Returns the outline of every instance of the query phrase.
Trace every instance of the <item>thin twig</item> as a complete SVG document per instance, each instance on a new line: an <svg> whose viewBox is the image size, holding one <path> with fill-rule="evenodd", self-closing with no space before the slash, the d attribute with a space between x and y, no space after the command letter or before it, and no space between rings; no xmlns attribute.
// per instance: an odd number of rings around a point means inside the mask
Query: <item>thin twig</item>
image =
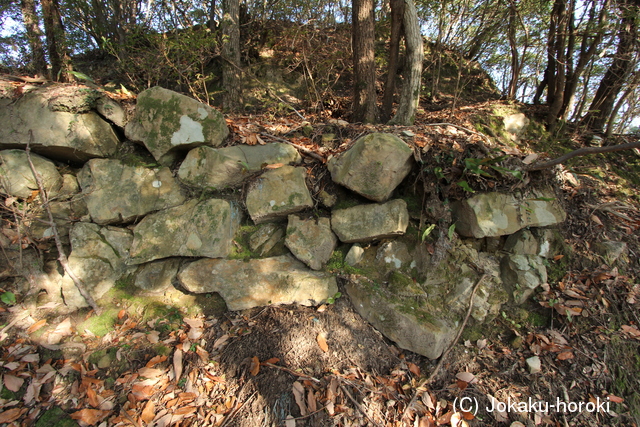
<svg viewBox="0 0 640 427"><path fill-rule="evenodd" d="M372 419L371 419L362 406L363 405L360 405L343 385L340 385L340 387L345 394L354 404L358 410L360 412L366 417L369 422L375 426L379 426L381 425L377 423Z"/></svg>
<svg viewBox="0 0 640 427"><path fill-rule="evenodd" d="M278 369L288 373L295 376L305 379L310 380L317 383L321 383L321 381L313 377L297 372L285 367L276 365L268 362L265 362L261 365Z"/></svg>
<svg viewBox="0 0 640 427"><path fill-rule="evenodd" d="M572 158L585 155L621 151L629 149L640 148L640 140L633 142L611 146L599 147L585 147L575 150L560 157L549 161L531 165L525 170L530 171L536 171L546 169L564 162Z"/></svg>
<svg viewBox="0 0 640 427"><path fill-rule="evenodd" d="M85 285L80 278L76 276L69 266L67 257L64 250L51 209L50 209L48 197L40 176L33 163L30 154L30 143L34 137L30 130L30 140L27 144L25 149L28 162L37 184L39 190L39 194L43 205L48 215L50 225L58 253L58 260L65 271L69 276L82 296L93 310L99 315L101 311L100 308L86 289Z"/></svg>
<svg viewBox="0 0 640 427"><path fill-rule="evenodd" d="M466 315L454 339L442 355L438 363L428 378L422 381L416 388L414 395L404 411L402 418L404 420L407 416L410 409L415 403L422 391L425 391L424 386L433 381L446 360L449 354L458 341L467 323L473 308L473 299L479 286L486 276L484 272L478 279L472 290Z"/></svg>

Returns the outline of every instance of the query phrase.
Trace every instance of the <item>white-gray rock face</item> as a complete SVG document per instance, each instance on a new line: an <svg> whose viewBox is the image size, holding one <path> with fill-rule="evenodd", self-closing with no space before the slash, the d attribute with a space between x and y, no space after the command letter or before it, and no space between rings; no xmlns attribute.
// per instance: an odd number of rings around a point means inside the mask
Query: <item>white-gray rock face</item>
<svg viewBox="0 0 640 427"><path fill-rule="evenodd" d="M242 216L238 206L226 200L212 199L201 201L193 199L182 205L148 215L138 223L134 229L134 237L129 264L140 264L157 259L175 256L204 257L216 258L229 256L232 246L232 241L239 227Z"/></svg>
<svg viewBox="0 0 640 427"><path fill-rule="evenodd" d="M144 91L138 95L134 117L126 124L125 133L130 140L142 142L158 162L167 165L175 160L176 151L184 151L202 145L218 146L223 142L229 132L222 114L210 107L184 95L159 87L154 87Z"/></svg>
<svg viewBox="0 0 640 427"><path fill-rule="evenodd" d="M346 243L369 242L374 240L396 236L404 234L408 225L409 217L406 202L400 199L396 199L383 204L377 204L359 205L349 208L332 211L331 224L333 230L341 241Z"/></svg>
<svg viewBox="0 0 640 427"><path fill-rule="evenodd" d="M320 270L325 263L329 260L337 244L338 239L331 230L331 226L329 218L325 218L302 220L295 215L289 215L288 220L287 233L285 244L293 254L297 258L315 270Z"/></svg>
<svg viewBox="0 0 640 427"><path fill-rule="evenodd" d="M493 237L512 234L525 227L543 227L558 224L566 220L566 214L551 191L539 190L533 194L526 196L498 193L486 193L477 195L465 200L455 202L451 205L456 223L456 231L463 236L476 238Z"/></svg>
<svg viewBox="0 0 640 427"><path fill-rule="evenodd" d="M260 256L266 256L285 235L285 231L283 226L273 223L264 224L250 236L249 245L251 250L260 254Z"/></svg>
<svg viewBox="0 0 640 427"><path fill-rule="evenodd" d="M222 189L239 185L252 173L261 170L265 165L278 164L295 164L301 162L301 157L295 148L288 144L276 143L252 146L241 145L216 149L204 146L191 150L181 165L178 174L178 178L187 185L200 188Z"/></svg>
<svg viewBox="0 0 640 427"><path fill-rule="evenodd" d="M100 224L126 223L151 212L179 205L184 202L185 198L181 192L179 185L167 167L153 169L136 166L127 166L118 160L106 159L93 159L88 162L77 176L82 189L93 222Z"/></svg>
<svg viewBox="0 0 640 427"><path fill-rule="evenodd" d="M70 232L71 252L68 260L70 268L83 282L87 290L96 301L115 285L116 281L125 275L133 272L134 268L127 266L125 262L129 255L129 250L133 237L129 230L113 227L103 227L90 223L75 223ZM62 290L65 302L70 308L82 308L88 305L77 289L72 279L66 273L62 281Z"/></svg>
<svg viewBox="0 0 640 427"><path fill-rule="evenodd" d="M179 283L190 292L199 293L219 292L230 310L241 310L260 306L297 303L304 305L317 305L323 303L327 298L335 296L338 291L335 277L329 274L309 270L299 261L288 255L261 259L252 259L247 262L239 260L209 259L196 261L182 268L178 276Z"/></svg>
<svg viewBox="0 0 640 427"><path fill-rule="evenodd" d="M514 255L510 254L505 256L500 263L502 282L511 289L514 300L517 304L522 304L531 296L536 288L547 281L547 273L546 268L541 257L536 255Z"/></svg>
<svg viewBox="0 0 640 427"><path fill-rule="evenodd" d="M509 236L506 241L504 247L505 251L520 255L537 255L546 258L552 258L561 252L563 239L557 230L549 229L545 229L533 228L528 230L521 230Z"/></svg>
<svg viewBox="0 0 640 427"><path fill-rule="evenodd" d="M14 196L24 198L29 198L34 190L38 190L38 186L28 161L27 153L23 150L14 149L0 151L0 185L4 193ZM59 192L63 184L63 180L54 163L47 159L36 154L31 153L30 157L34 167L40 176L44 187L50 197L55 197Z"/></svg>
<svg viewBox="0 0 640 427"><path fill-rule="evenodd" d="M78 163L96 157L107 157L115 154L119 144L119 140L110 125L94 112L76 113L56 110L55 105L50 105L49 89L43 88L26 94L16 101L9 99L0 99L0 134L0 148L24 148L28 142L33 151L53 159Z"/></svg>
<svg viewBox="0 0 640 427"><path fill-rule="evenodd" d="M246 206L252 220L257 224L279 219L313 206L313 202L305 181L306 173L304 168L298 168L291 166L284 166L277 169L269 170L256 179L247 193Z"/></svg>
<svg viewBox="0 0 640 427"><path fill-rule="evenodd" d="M368 199L379 202L386 201L394 190L409 173L413 164L413 150L397 136L391 134L373 133L358 139L350 149L338 157L330 159L327 165L332 177L333 181L346 187Z"/></svg>

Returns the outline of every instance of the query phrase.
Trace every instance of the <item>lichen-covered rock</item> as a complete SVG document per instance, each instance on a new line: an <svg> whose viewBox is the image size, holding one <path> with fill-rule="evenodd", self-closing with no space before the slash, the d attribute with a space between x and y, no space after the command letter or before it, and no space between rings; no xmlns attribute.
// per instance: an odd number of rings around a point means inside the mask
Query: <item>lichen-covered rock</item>
<svg viewBox="0 0 640 427"><path fill-rule="evenodd" d="M341 241L346 243L369 242L374 240L396 236L404 234L408 225L409 217L406 202L400 199L396 199L383 204L375 204L359 205L349 208L332 211L331 224L333 230Z"/></svg>
<svg viewBox="0 0 640 427"><path fill-rule="evenodd" d="M288 220L287 233L285 243L294 256L315 270L320 270L325 263L329 260L337 244L338 239L331 230L331 226L329 218L324 218L303 220L294 215L289 215Z"/></svg>
<svg viewBox="0 0 640 427"><path fill-rule="evenodd" d="M83 198L79 198L66 201L51 201L49 205L57 230L59 236L62 237L68 236L70 229L74 223L84 218L86 219L87 211L86 205ZM29 234L32 238L39 239L48 239L54 236L53 230L49 223L49 216L43 208L38 215L38 220L31 222L29 229Z"/></svg>
<svg viewBox="0 0 640 427"><path fill-rule="evenodd" d="M457 326L465 316L468 309L472 290L482 275L472 265L484 271L484 276L473 297L471 316L478 322L484 322L495 317L504 303L510 298L502 283L498 261L491 254L481 253L457 241L439 262L435 256L415 264L407 259L403 263L400 259L407 248L403 241L394 248L368 248L360 264L361 269L373 270L378 274L388 271L385 276L377 279L361 279L356 283L347 283L346 288L355 308L385 336L397 342L399 346L431 358L437 358L450 343L457 331ZM376 259L375 253L386 255L394 254L389 264L384 258ZM420 258L415 249L411 257Z"/></svg>
<svg viewBox="0 0 640 427"><path fill-rule="evenodd" d="M87 290L96 301L113 287L118 279L133 272L133 268L126 265L125 261L128 257L133 237L129 230L113 227L101 227L97 224L87 223L75 223L70 232L71 251L68 261L70 268L78 278L82 280ZM72 279L66 273L62 282L62 290L65 302L70 308L82 308L88 305L77 289Z"/></svg>
<svg viewBox="0 0 640 427"><path fill-rule="evenodd" d="M332 177L333 181L346 187L368 199L379 202L385 201L390 197L392 192L409 173L413 164L413 150L398 137L392 134L374 133L358 139L350 149L338 157L332 158L327 165Z"/></svg>
<svg viewBox="0 0 640 427"><path fill-rule="evenodd" d="M566 214L551 191L539 190L528 196L524 196L516 194L492 193L486 193L477 195L465 200L455 202L451 205L456 223L456 231L463 236L477 238L501 236L511 234L525 227L542 227L562 223L566 218Z"/></svg>
<svg viewBox="0 0 640 427"><path fill-rule="evenodd" d="M318 305L335 295L338 291L335 277L326 273L311 271L299 261L288 255L261 259L252 259L246 262L240 260L210 259L196 261L182 268L178 276L179 283L187 290L196 293L204 293L219 292L230 310L241 310L260 306L296 303L304 305Z"/></svg>
<svg viewBox="0 0 640 427"><path fill-rule="evenodd" d="M38 190L38 186L29 163L26 151L17 149L0 151L0 186L4 193L14 196L24 198L29 198L34 190ZM41 156L31 153L30 157L34 167L40 176L44 187L50 197L54 197L58 195L63 183L62 177L53 162Z"/></svg>
<svg viewBox="0 0 640 427"><path fill-rule="evenodd" d="M563 239L557 230L549 229L532 228L518 231L507 238L504 247L505 251L520 255L537 255L546 258L552 258L562 251Z"/></svg>
<svg viewBox="0 0 640 427"><path fill-rule="evenodd" d="M206 257L214 258L219 257L226 257L230 253L233 239L238 229L242 218L241 213L236 205L226 200L212 199L201 201L193 199L182 205L148 215L138 223L134 229L134 237L129 264L140 264L157 259L175 256Z"/></svg>
<svg viewBox="0 0 640 427"><path fill-rule="evenodd" d="M364 249L358 244L354 244L350 249L346 255L344 260L345 264L350 266L354 266L358 265L361 261L364 255Z"/></svg>
<svg viewBox="0 0 640 427"><path fill-rule="evenodd" d="M388 271L393 270L398 270L404 267L410 267L412 260L412 258L405 243L397 241L392 241L381 244L376 254L376 260L382 265L383 269Z"/></svg>
<svg viewBox="0 0 640 427"><path fill-rule="evenodd" d="M99 224L125 223L152 212L180 205L185 199L177 182L167 167L153 169L136 166L128 166L118 160L108 159L94 159L87 162L77 177L82 189L92 221Z"/></svg>
<svg viewBox="0 0 640 427"><path fill-rule="evenodd" d="M284 166L277 169L269 170L256 179L247 193L246 206L252 220L258 224L281 218L313 206L313 202L305 181L306 173L304 169L291 166Z"/></svg>
<svg viewBox="0 0 640 427"><path fill-rule="evenodd" d="M252 234L249 239L249 246L251 251L259 253L260 256L266 256L285 235L285 231L282 226L274 223L267 223L260 226L259 229Z"/></svg>
<svg viewBox="0 0 640 427"><path fill-rule="evenodd" d="M172 281L177 275L182 260L178 258L169 258L155 261L140 265L135 275L134 285L143 290L153 293L160 293L172 288Z"/></svg>
<svg viewBox="0 0 640 427"><path fill-rule="evenodd" d="M503 258L500 265L501 271L501 276L505 286L510 288L516 304L522 304L531 296L536 288L547 281L547 273L546 268L541 257L536 255L519 255L509 254Z"/></svg>
<svg viewBox="0 0 640 427"><path fill-rule="evenodd" d="M184 95L159 87L153 87L142 92L138 95L135 114L125 127L125 134L130 140L142 142L158 162L167 165L175 160L176 151L185 151L192 148L203 145L217 146L221 144L229 132L222 114L210 107Z"/></svg>
<svg viewBox="0 0 640 427"><path fill-rule="evenodd" d="M0 99L0 136L0 148L25 148L28 142L33 151L53 159L78 163L96 157L106 157L114 155L119 145L119 140L110 125L88 107L77 111L71 111L59 102L51 102L51 91L59 90L55 87L34 90L14 101L10 99ZM91 107L95 102L95 93L74 87L78 97L86 97Z"/></svg>
<svg viewBox="0 0 640 427"><path fill-rule="evenodd" d="M204 146L191 150L181 165L178 174L178 178L187 185L200 188L222 189L239 185L252 173L261 170L265 165L298 163L302 160L296 149L290 145L279 143L250 146L240 145L218 149Z"/></svg>
<svg viewBox="0 0 640 427"><path fill-rule="evenodd" d="M120 104L104 95L96 100L96 104L95 108L98 113L103 117L108 120L112 123L120 128L124 129L126 122L126 113Z"/></svg>

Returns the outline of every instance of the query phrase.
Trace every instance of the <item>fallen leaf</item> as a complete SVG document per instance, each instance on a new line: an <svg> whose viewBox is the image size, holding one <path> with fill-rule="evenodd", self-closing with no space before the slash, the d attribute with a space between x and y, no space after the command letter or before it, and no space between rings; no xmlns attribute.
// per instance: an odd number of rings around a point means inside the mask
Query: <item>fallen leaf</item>
<svg viewBox="0 0 640 427"><path fill-rule="evenodd" d="M538 159L539 155L535 153L531 153L533 154L530 154L523 159L523 164L528 165L532 163L536 160Z"/></svg>
<svg viewBox="0 0 640 427"><path fill-rule="evenodd" d="M418 377L421 375L421 371L419 367L416 364L409 362L408 365L410 372L414 374L417 378Z"/></svg>
<svg viewBox="0 0 640 427"><path fill-rule="evenodd" d="M250 373L253 376L257 376L260 370L260 362L257 356L254 356L251 358Z"/></svg>
<svg viewBox="0 0 640 427"><path fill-rule="evenodd" d="M262 363L265 364L267 363L272 364L277 364L280 360L279 358L275 357L269 359Z"/></svg>
<svg viewBox="0 0 640 427"><path fill-rule="evenodd" d="M22 386L24 382L24 379L15 376L10 374L5 374L4 377L4 386L8 389L13 392L18 392Z"/></svg>
<svg viewBox="0 0 640 427"><path fill-rule="evenodd" d="M477 382L478 381L474 374L473 374L469 372L458 372L460 373L456 374L456 378L469 384L473 384Z"/></svg>
<svg viewBox="0 0 640 427"><path fill-rule="evenodd" d="M277 163L273 164L268 164L263 168L266 169L277 169L282 167L285 165L282 163Z"/></svg>
<svg viewBox="0 0 640 427"><path fill-rule="evenodd" d="M618 403L622 403L624 402L624 398L619 397L611 394L607 395L607 397L611 402Z"/></svg>
<svg viewBox="0 0 640 427"><path fill-rule="evenodd" d="M182 374L183 368L182 362L183 358L183 352L178 347L174 352L173 358L174 376L175 381L178 382Z"/></svg>
<svg viewBox="0 0 640 427"><path fill-rule="evenodd" d="M90 409L86 408L75 412L70 415L71 418L81 422L87 425L93 425L99 422L109 415L110 411L106 411L95 409Z"/></svg>
<svg viewBox="0 0 640 427"><path fill-rule="evenodd" d="M304 387L297 381L293 383L292 391L294 395L295 400L300 410L300 412L303 417L307 416L308 412L304 400Z"/></svg>
<svg viewBox="0 0 640 427"><path fill-rule="evenodd" d="M506 412L504 411L500 411L498 408L502 406L506 407L506 404L504 405L500 405L500 401L498 400L494 397L490 395L487 395L488 400L489 399L491 407L492 407L496 409L492 412L494 417L497 422L505 422L508 420L508 416Z"/></svg>
<svg viewBox="0 0 640 427"><path fill-rule="evenodd" d="M139 368L138 373L141 377L146 378L153 379L158 377L164 374L164 370L160 369L147 367L146 366L140 369Z"/></svg>
<svg viewBox="0 0 640 427"><path fill-rule="evenodd" d="M146 423L150 423L155 417L155 403L151 400L149 400L145 406L142 412L140 417L142 421Z"/></svg>
<svg viewBox="0 0 640 427"><path fill-rule="evenodd" d="M18 419L21 415L22 408L12 408L0 413L0 423L9 423L14 421ZM28 409L24 408L25 412Z"/></svg>
<svg viewBox="0 0 640 427"><path fill-rule="evenodd" d="M147 362L146 367L149 368L153 368L156 364L161 363L167 360L167 356L165 355L156 355Z"/></svg>
<svg viewBox="0 0 640 427"><path fill-rule="evenodd" d="M145 385L141 383L137 383L132 386L131 395L138 401L142 401L150 399L154 395L155 387L151 385Z"/></svg>
<svg viewBox="0 0 640 427"><path fill-rule="evenodd" d="M121 320L125 317L126 313L126 311L125 309L121 309L118 313L117 317L118 317L119 320Z"/></svg>
<svg viewBox="0 0 640 427"><path fill-rule="evenodd" d="M32 325L27 329L27 333L30 334L38 330L47 324L47 320L45 319L41 319L41 320L37 322Z"/></svg>
<svg viewBox="0 0 640 427"><path fill-rule="evenodd" d="M574 353L573 355L572 351L564 351L560 353L559 353L557 357L558 360L564 360L573 359L574 357Z"/></svg>
<svg viewBox="0 0 640 427"><path fill-rule="evenodd" d="M296 427L296 422L292 415L287 415L286 419L285 420L285 427Z"/></svg>
<svg viewBox="0 0 640 427"><path fill-rule="evenodd" d="M628 325L622 325L621 327L622 331L632 336L633 338L640 339L640 331L637 327Z"/></svg>
<svg viewBox="0 0 640 427"><path fill-rule="evenodd" d="M329 347L326 340L326 334L322 333L319 333L317 337L317 342L319 346L323 352L328 352L329 348Z"/></svg>

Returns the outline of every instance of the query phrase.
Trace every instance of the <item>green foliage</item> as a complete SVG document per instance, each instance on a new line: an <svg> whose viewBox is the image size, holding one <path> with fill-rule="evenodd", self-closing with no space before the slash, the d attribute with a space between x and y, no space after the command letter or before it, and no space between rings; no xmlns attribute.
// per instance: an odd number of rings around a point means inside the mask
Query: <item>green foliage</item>
<svg viewBox="0 0 640 427"><path fill-rule="evenodd" d="M14 293L10 292L4 292L1 296L0 294L0 299L4 304L9 305L11 306L16 304L16 297Z"/></svg>

